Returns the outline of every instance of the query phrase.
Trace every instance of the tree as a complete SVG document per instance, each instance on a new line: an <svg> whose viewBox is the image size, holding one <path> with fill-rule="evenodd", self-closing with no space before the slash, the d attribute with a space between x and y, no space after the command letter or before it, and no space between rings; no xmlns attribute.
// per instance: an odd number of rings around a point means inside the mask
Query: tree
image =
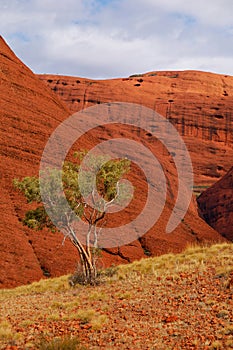
<svg viewBox="0 0 233 350"><path fill-rule="evenodd" d="M54 232L60 230L65 235L64 240L68 237L77 250L79 255L82 269L82 282L85 284L96 284L97 271L96 260L99 252L98 239L101 229L105 223L104 218L109 208L114 204L120 205L129 195L127 188L124 184L120 182L123 176L129 172L130 168L130 161L127 159L122 159L112 160L105 156L90 156L85 164L85 172L81 167L81 161L85 155L81 152L76 152L74 161L65 161L62 170L52 168L48 168L40 178L36 177L26 177L21 180L14 178L14 186L20 190L24 195L29 203L36 202L38 207L27 211L23 220L23 224L33 229L41 230L45 227ZM87 223L87 229L85 233L85 243L80 239L79 234L76 230L75 225L77 218ZM65 197L61 193L59 182L61 178ZM41 187L46 195L46 201L42 200ZM69 210L67 210L67 202L69 206Z"/></svg>

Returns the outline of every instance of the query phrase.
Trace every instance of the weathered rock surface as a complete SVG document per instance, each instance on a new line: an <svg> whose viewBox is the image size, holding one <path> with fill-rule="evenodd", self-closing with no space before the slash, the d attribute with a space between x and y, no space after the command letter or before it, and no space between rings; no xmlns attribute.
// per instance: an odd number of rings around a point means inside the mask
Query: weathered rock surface
<svg viewBox="0 0 233 350"><path fill-rule="evenodd" d="M64 76L44 75L39 76L69 107L70 111L75 112L92 105L100 103L121 101L141 104L156 111L170 120L176 127L183 137L191 155L194 169L195 181L196 186L204 186L197 188L197 192L214 183L228 171L232 165L233 153L233 77L231 76L195 71L178 71L168 72L158 71L122 79L100 80L94 80Z"/></svg>
<svg viewBox="0 0 233 350"><path fill-rule="evenodd" d="M63 269L67 272L70 271L70 266L75 267L74 260L70 253L68 245L61 247L62 237L41 232L34 232L24 227L19 221L19 213L25 204L13 188L13 179L38 174L40 158L44 147L51 132L60 122L69 115L68 109L56 97L14 54L0 37L0 97L1 101L0 116L1 120L0 135L1 152L0 156L1 168L1 197L0 204L1 208L0 231L0 287L8 287L28 283L41 278L44 271L49 270L52 275L61 274Z"/></svg>
<svg viewBox="0 0 233 350"><path fill-rule="evenodd" d="M233 166L226 175L200 195L201 196L197 199L199 208L200 214L204 219L207 223L219 232L224 236L233 242Z"/></svg>
<svg viewBox="0 0 233 350"><path fill-rule="evenodd" d="M1 106L0 113L1 175L0 180L2 192L0 204L1 208L0 231L0 287L10 287L31 282L40 279L44 274L54 276L74 271L77 260L77 255L75 250L67 240L63 247L61 244L63 239L62 235L49 233L45 230L39 232L28 229L19 222L27 207L25 200L13 187L13 179L27 176L38 175L39 165L42 153L49 136L58 125L69 116L70 112L64 103L18 59L1 37L0 40L0 89ZM187 244L199 241L221 241L222 237L199 218L194 202L190 203L190 208L184 219L172 234L165 234L165 228L173 208L177 190L176 169L168 153L164 152L159 143L150 139L150 135L136 135L128 128L120 130L120 135L131 137L136 140L142 140L161 160L169 187L167 195L167 204L159 220L142 239L136 241L126 246L103 252L101 262L103 266L125 262L144 257L149 253L153 255L173 251L181 251ZM121 212L111 220L111 224L126 222L139 213L146 201L146 189L147 184L136 168L129 176L136 188L135 196L126 214ZM78 143L79 148L90 148L101 139L106 139L119 135L119 130L102 128L97 135L94 133L82 138ZM134 79L124 81L120 80L114 83L118 86L119 96L127 97L122 89L122 84L136 89L141 87L134 87L136 81ZM96 85L105 90L103 99L107 100L114 90L114 85L111 89L108 82L101 82ZM92 92L87 89L85 100L97 99L99 95L98 89ZM143 95L135 93L127 100L138 102ZM76 78L76 84L82 86L83 90L91 86L85 79L82 83L78 83ZM150 86L150 80L144 85L146 98L146 86Z"/></svg>

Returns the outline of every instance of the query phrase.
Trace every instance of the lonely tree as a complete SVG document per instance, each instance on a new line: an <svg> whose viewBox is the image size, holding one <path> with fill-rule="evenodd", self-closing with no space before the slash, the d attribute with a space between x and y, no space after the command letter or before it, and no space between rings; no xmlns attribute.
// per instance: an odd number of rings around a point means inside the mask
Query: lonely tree
<svg viewBox="0 0 233 350"><path fill-rule="evenodd" d="M98 239L102 228L106 222L106 214L111 206L116 205L120 205L129 195L126 185L120 181L124 175L128 173L130 169L130 161L127 159L120 159L112 160L105 156L93 156L85 163L85 171L81 171L81 161L83 157L83 153L76 151L74 161L65 161L62 170L50 168L41 177L26 177L21 180L15 179L14 184L24 195L29 203L36 202L36 208L27 211L23 220L23 224L33 229L41 230L46 227L54 232L61 231L64 235L64 240L68 237L78 252L82 269L82 282L85 284L95 284L97 275L97 267L96 262L100 248L98 243ZM82 220L85 224L85 232L78 232L76 225L77 220ZM59 183L62 178L62 191ZM40 192L42 187L44 195ZM44 201L43 195L47 197ZM84 240L79 238L84 236ZM67 211L67 202L69 207Z"/></svg>

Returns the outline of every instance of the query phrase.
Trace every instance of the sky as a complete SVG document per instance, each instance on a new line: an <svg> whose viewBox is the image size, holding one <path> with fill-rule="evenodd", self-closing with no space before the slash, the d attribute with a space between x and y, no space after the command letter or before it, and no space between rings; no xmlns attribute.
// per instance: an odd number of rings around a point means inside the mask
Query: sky
<svg viewBox="0 0 233 350"><path fill-rule="evenodd" d="M233 0L0 0L0 33L20 59L36 73L47 73L101 79L120 77L125 77L134 74L160 70L180 70L193 69L233 75Z"/></svg>

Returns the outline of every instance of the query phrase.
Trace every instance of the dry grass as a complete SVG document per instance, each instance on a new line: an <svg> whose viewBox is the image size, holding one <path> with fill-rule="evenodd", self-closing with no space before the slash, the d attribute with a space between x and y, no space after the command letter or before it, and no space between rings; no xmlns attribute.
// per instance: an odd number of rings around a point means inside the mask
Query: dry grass
<svg viewBox="0 0 233 350"><path fill-rule="evenodd" d="M108 297L105 293L101 292L97 292L96 291L92 292L89 296L89 300L98 301L96 300L100 301L104 301L108 299Z"/></svg>
<svg viewBox="0 0 233 350"><path fill-rule="evenodd" d="M67 280L68 276L45 280L9 290L0 290L0 349L16 345L18 350L31 349L63 349L63 342L72 349L74 339L80 339L76 346L77 349L117 349L167 349L211 349L230 349L233 345L232 287L229 283L230 275L233 271L233 244L219 244L209 247L190 247L179 255L172 254L136 261L132 264L115 267L111 271L103 272L104 282L96 287L78 285L74 288L69 287ZM45 338L40 344L41 336Z"/></svg>
<svg viewBox="0 0 233 350"><path fill-rule="evenodd" d="M21 338L23 336L19 333L16 333L12 328L11 324L7 321L5 320L0 323L0 342L3 341L3 342L6 341L11 343L12 344L13 344ZM0 344L1 346L1 342Z"/></svg>
<svg viewBox="0 0 233 350"><path fill-rule="evenodd" d="M204 270L209 262L211 262L214 258L217 269L217 273L223 273L227 276L232 270L232 262L233 244L217 244L210 247L206 246L194 246L188 247L182 254L168 254L157 257L149 258L133 262L132 264L119 266L117 270L117 279L124 279L133 278L140 274L147 275L153 275L162 277L171 276L175 279L179 273L192 271L195 269Z"/></svg>
<svg viewBox="0 0 233 350"><path fill-rule="evenodd" d="M81 325L82 324L86 324L90 322L92 320L96 313L95 310L91 309L80 309L77 313L69 315L68 314L68 319L80 320Z"/></svg>
<svg viewBox="0 0 233 350"><path fill-rule="evenodd" d="M85 350L87 348L82 347L76 337L71 337L67 336L62 338L61 337L57 337L52 340L48 341L48 340L42 338L38 343L36 346L38 347L38 350L83 350L81 349Z"/></svg>
<svg viewBox="0 0 233 350"><path fill-rule="evenodd" d="M17 287L13 289L1 289L0 292L0 301L2 297L3 298L12 296L16 296L32 294L39 294L50 291L53 292L60 292L68 290L70 288L68 282L68 276L62 276L62 277L51 279L43 279L38 282L34 282L31 284L18 287Z"/></svg>
<svg viewBox="0 0 233 350"><path fill-rule="evenodd" d="M97 331L101 330L106 323L107 323L108 319L109 318L105 315L101 315L94 317L91 321L91 325L93 330L97 330Z"/></svg>

